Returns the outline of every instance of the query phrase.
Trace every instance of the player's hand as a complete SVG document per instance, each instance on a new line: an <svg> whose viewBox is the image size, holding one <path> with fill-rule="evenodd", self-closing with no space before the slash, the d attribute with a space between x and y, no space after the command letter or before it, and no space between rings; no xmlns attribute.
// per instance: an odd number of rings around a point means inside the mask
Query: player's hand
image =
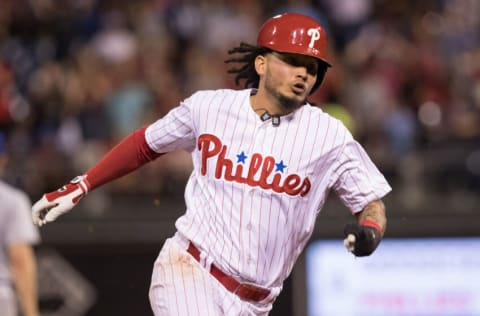
<svg viewBox="0 0 480 316"><path fill-rule="evenodd" d="M347 224L344 229L344 244L346 248L356 256L367 256L371 254L376 249L382 238L382 233L378 230L378 225L374 224L370 224L370 222L366 221L361 223L363 224L355 223Z"/></svg>
<svg viewBox="0 0 480 316"><path fill-rule="evenodd" d="M61 215L71 210L88 192L89 186L88 182L84 176L77 176L67 184L55 191L43 195L41 199L34 204L32 208L32 219L35 225L41 226L47 223L55 220Z"/></svg>

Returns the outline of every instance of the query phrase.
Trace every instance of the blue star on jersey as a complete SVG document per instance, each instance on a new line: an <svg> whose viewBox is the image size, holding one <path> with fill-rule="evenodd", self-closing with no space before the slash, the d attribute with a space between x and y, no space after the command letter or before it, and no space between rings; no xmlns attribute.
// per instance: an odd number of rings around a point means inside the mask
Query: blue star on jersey
<svg viewBox="0 0 480 316"><path fill-rule="evenodd" d="M283 173L284 172L284 168L288 167L285 165L284 164L282 159L279 163L275 163L276 169L275 171L277 172L278 171Z"/></svg>
<svg viewBox="0 0 480 316"><path fill-rule="evenodd" d="M245 155L244 151L240 152L242 153L236 155L237 157L237 163L245 163L245 160L249 157Z"/></svg>

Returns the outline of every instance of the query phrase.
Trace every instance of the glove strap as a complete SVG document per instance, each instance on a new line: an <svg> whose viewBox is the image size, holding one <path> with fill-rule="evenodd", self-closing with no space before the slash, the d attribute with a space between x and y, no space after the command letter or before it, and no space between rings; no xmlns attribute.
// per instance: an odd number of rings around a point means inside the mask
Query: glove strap
<svg viewBox="0 0 480 316"><path fill-rule="evenodd" d="M370 227L375 228L382 236L383 234L383 230L381 226L377 223L373 221L369 220L364 220L360 222L361 225Z"/></svg>
<svg viewBox="0 0 480 316"><path fill-rule="evenodd" d="M82 176L77 176L70 181L71 184L78 184L84 194L87 194L90 190L90 184L88 180L86 175L80 175Z"/></svg>

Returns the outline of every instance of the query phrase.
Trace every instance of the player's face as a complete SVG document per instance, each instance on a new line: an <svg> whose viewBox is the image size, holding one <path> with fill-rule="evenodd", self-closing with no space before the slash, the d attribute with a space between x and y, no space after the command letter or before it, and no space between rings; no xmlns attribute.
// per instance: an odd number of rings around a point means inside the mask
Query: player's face
<svg viewBox="0 0 480 316"><path fill-rule="evenodd" d="M273 53L266 55L266 64L264 76L264 87L267 92L276 98L281 106L288 110L292 110L304 104L312 88L316 81L318 69L318 61L313 57L297 54L271 52Z"/></svg>

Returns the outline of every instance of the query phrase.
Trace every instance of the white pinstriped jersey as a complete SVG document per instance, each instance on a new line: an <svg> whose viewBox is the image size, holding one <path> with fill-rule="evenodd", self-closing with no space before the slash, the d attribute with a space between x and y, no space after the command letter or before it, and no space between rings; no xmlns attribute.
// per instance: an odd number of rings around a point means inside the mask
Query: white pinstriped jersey
<svg viewBox="0 0 480 316"><path fill-rule="evenodd" d="M267 287L281 287L312 233L317 216L326 199L329 190L334 189L351 212L360 212L368 202L381 198L391 190L386 180L341 122L324 113L321 109L306 104L294 112L282 117L279 126L273 126L271 120L262 121L250 106L251 89L237 90L198 91L146 129L146 141L155 152L163 153L178 149L188 150L192 154L194 169L188 181L185 192L186 212L176 222L176 229L209 255L209 259L227 273L238 277L242 281L251 282Z"/></svg>

